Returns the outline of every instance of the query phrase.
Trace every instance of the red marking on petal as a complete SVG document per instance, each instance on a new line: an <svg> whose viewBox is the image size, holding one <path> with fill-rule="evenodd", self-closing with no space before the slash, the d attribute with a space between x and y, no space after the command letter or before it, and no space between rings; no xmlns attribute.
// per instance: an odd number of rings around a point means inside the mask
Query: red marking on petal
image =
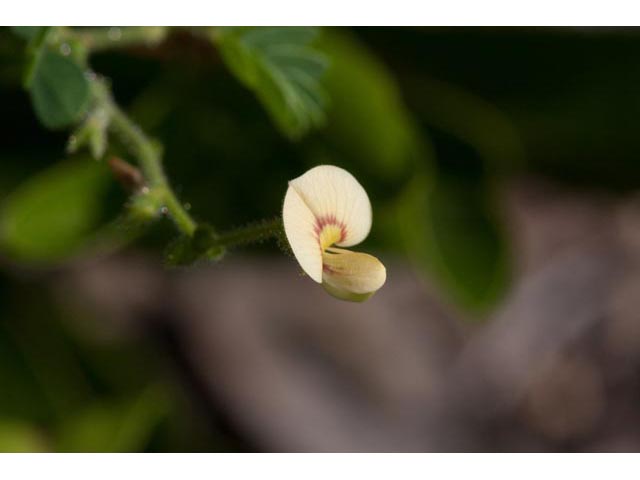
<svg viewBox="0 0 640 480"><path fill-rule="evenodd" d="M319 237L323 229L327 226L337 226L340 230L340 239L337 243L343 242L346 237L347 233L346 227L343 222L337 220L334 214L333 214L317 218L314 228L314 232L319 240Z"/></svg>

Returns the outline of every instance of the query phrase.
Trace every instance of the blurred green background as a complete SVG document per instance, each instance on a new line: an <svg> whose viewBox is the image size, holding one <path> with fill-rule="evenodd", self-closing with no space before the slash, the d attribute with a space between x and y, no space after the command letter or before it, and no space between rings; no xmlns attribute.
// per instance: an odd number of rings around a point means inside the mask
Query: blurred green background
<svg viewBox="0 0 640 480"><path fill-rule="evenodd" d="M184 30L173 31L159 45L108 49L90 56L92 68L110 80L114 97L139 125L162 144L167 175L194 217L223 230L279 214L287 181L319 163L332 163L351 171L368 191L374 210L373 230L361 250L377 252L381 258L404 258L436 286L443 301L464 313L469 322L483 322L510 290L516 268L499 193L508 180L526 175L545 177L579 190L624 195L640 185L640 150L636 119L640 109L640 31L631 29L323 28L313 47L328 63L321 80L327 118L303 135L286 136L254 93L239 82L215 44ZM107 230L128 199L125 191L113 180L105 162L94 161L85 150L71 156L65 151L70 129L49 130L39 122L22 82L26 42L6 27L0 31L0 225L0 451L226 451L260 449L220 420L203 422L161 335L139 335L124 341L97 340L84 333L54 299L50 277L79 256L91 256L90 241ZM166 247L177 237L170 220L161 219L121 249L147 252L161 265ZM273 243L250 247L262 255L283 256ZM133 162L118 144L109 144L107 155L117 154Z"/></svg>

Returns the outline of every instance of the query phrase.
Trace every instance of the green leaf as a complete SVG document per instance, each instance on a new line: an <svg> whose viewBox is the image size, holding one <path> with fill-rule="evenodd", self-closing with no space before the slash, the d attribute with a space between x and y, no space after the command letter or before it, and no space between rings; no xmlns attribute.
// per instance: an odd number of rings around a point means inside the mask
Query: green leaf
<svg viewBox="0 0 640 480"><path fill-rule="evenodd" d="M43 46L44 51L39 54L29 78L28 86L35 111L40 121L47 127L52 129L65 127L78 121L87 108L90 94L88 81L85 77L81 68L69 58L53 52Z"/></svg>
<svg viewBox="0 0 640 480"><path fill-rule="evenodd" d="M417 178L400 202L397 217L397 228L410 255L426 272L429 277L435 276L441 287L455 303L471 312L479 314L484 313L500 299L509 283L510 275L510 258L508 244L495 213L490 193L486 187L478 182L445 175L440 175L435 185L429 187L425 178Z"/></svg>
<svg viewBox="0 0 640 480"><path fill-rule="evenodd" d="M13 33L22 38L26 40L31 40L35 38L41 31L48 27L38 26L14 26L10 27Z"/></svg>
<svg viewBox="0 0 640 480"><path fill-rule="evenodd" d="M221 29L216 39L223 59L236 77L247 87L255 93L282 132L292 139L297 139L313 128L321 126L325 120L326 96L320 82L327 65L327 59L309 44L317 34L317 29L310 27L249 27Z"/></svg>
<svg viewBox="0 0 640 480"><path fill-rule="evenodd" d="M353 36L337 30L327 30L319 41L319 46L331 59L331 67L327 72L325 84L332 103L328 113L327 132L328 138L342 156L348 156L364 164L381 178L397 179L410 168L417 158L423 163L427 155L424 138L420 139L414 121L403 100L398 85L390 70Z"/></svg>
<svg viewBox="0 0 640 480"><path fill-rule="evenodd" d="M0 248L15 259L30 261L55 261L71 254L83 245L98 222L101 212L102 197L110 181L110 175L106 166L83 158L58 164L29 179L15 190L4 202L0 210Z"/></svg>
<svg viewBox="0 0 640 480"><path fill-rule="evenodd" d="M34 36L28 40L25 54L26 64L23 76L23 86L28 90L32 83L36 70L43 55L46 50L47 41L52 30L52 27L43 27L34 32Z"/></svg>
<svg viewBox="0 0 640 480"><path fill-rule="evenodd" d="M138 452L143 450L149 441L154 429L166 415L169 402L165 392L157 388L149 388L133 399L100 403L92 405L64 423L58 437L57 446L57 451L66 452Z"/></svg>

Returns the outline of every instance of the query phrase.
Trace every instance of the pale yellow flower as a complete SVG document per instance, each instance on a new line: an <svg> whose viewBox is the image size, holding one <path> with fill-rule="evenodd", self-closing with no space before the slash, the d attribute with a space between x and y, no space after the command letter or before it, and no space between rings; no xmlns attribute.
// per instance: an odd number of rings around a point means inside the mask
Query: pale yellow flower
<svg viewBox="0 0 640 480"><path fill-rule="evenodd" d="M341 248L356 245L366 238L371 228L372 218L371 204L363 187L349 172L336 166L322 165L311 169L301 176L290 181L283 205L283 220L285 232L293 252L302 269L315 281L322 284L329 293L338 298L353 301L362 301L374 294L386 281L386 269L378 259L370 255Z"/></svg>

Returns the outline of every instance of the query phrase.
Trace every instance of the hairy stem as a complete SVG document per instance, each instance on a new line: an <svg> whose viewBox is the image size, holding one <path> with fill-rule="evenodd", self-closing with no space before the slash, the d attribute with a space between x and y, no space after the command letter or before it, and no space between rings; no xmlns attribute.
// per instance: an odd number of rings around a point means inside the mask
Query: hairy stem
<svg viewBox="0 0 640 480"><path fill-rule="evenodd" d="M179 201L170 186L163 169L160 150L128 116L123 112L113 100L107 88L100 80L96 78L93 82L93 89L96 100L107 112L110 118L110 128L113 132L137 159L150 188L160 197L164 206L180 231L189 236L193 235L197 225Z"/></svg>
<svg viewBox="0 0 640 480"><path fill-rule="evenodd" d="M141 168L147 180L151 186L164 186L167 182L161 163L159 149L154 146L152 142L132 120L128 118L107 93L103 99L103 103L110 117L110 127L115 135L116 134L122 142L138 160Z"/></svg>
<svg viewBox="0 0 640 480"><path fill-rule="evenodd" d="M164 191L163 194L165 206L169 214L175 223L182 232L190 236L195 232L197 225L181 203L180 202L173 191L165 181Z"/></svg>
<svg viewBox="0 0 640 480"><path fill-rule="evenodd" d="M215 244L221 246L229 248L250 243L259 242L274 237L278 237L282 232L283 227L281 217L270 220L266 220L220 234L215 240Z"/></svg>
<svg viewBox="0 0 640 480"><path fill-rule="evenodd" d="M161 150L116 104L103 80L95 77L91 82L92 93L96 104L104 110L110 119L109 128L121 141L137 159L150 189L159 198L180 231L187 235L192 236L198 226L176 197L167 179L162 166ZM106 48L137 44L155 45L163 40L168 32L168 27L122 27L73 29L57 27L58 42L65 39L78 42L84 46L82 63L86 64L88 54Z"/></svg>

